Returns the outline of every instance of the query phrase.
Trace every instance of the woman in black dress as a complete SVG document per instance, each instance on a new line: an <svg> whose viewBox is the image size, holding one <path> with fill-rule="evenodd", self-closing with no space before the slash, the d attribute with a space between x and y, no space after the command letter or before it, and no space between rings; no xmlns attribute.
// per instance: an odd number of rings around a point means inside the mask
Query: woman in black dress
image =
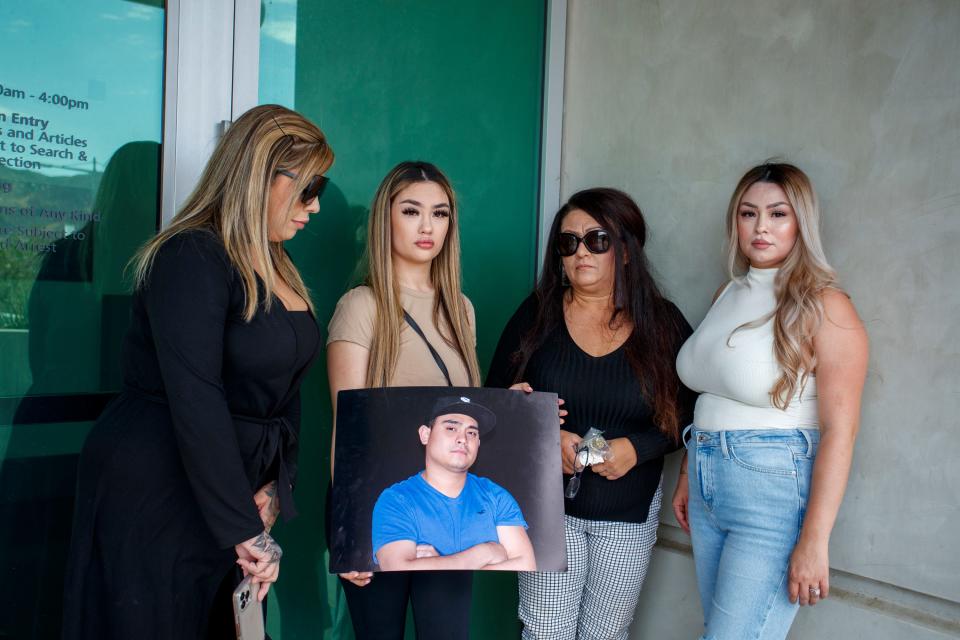
<svg viewBox="0 0 960 640"><path fill-rule="evenodd" d="M236 565L260 583L260 600L279 573L280 548L268 533L279 512L287 518L295 514L291 493L296 478L300 403L299 385L318 351L319 334L306 288L283 246L318 210L318 194L334 156L321 130L298 114L275 104L250 109L230 127L216 148L196 189L169 227L145 245L132 264L136 278L131 324L123 345L124 388L91 430L80 457L75 517L65 588L64 638L177 639L233 636L229 594L240 578Z"/></svg>

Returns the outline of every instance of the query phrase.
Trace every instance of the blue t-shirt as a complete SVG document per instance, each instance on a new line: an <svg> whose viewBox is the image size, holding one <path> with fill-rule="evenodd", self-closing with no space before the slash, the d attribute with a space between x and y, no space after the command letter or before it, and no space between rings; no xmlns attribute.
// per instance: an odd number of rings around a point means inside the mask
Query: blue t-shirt
<svg viewBox="0 0 960 640"><path fill-rule="evenodd" d="M454 554L481 543L499 541L496 526L527 526L516 500L504 489L490 480L468 473L464 488L458 497L451 498L434 489L419 473L384 490L379 497L374 508L372 534L374 561L378 550L388 543L403 540L432 545L441 556Z"/></svg>

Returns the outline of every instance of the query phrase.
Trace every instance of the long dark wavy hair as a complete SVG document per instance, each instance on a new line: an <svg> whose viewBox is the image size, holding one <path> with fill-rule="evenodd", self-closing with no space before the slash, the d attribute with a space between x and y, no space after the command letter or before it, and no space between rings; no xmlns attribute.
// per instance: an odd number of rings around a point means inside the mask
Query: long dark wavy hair
<svg viewBox="0 0 960 640"><path fill-rule="evenodd" d="M535 292L538 303L537 317L530 331L522 337L519 350L513 355L517 373L514 381L519 382L532 355L564 320L564 298L567 286L562 277L562 260L557 250L557 243L564 217L574 210L582 210L595 219L610 235L616 270L613 295L614 310L610 320L610 327L615 328L621 318L632 323L633 329L625 344L625 354L643 389L644 399L654 408L654 421L662 432L679 441L681 410L679 406L680 382L675 370L675 359L683 337L683 321L677 309L662 294L650 271L644 248L647 232L645 220L639 207L626 193L612 188L592 188L575 193L559 210L552 224L541 274Z"/></svg>

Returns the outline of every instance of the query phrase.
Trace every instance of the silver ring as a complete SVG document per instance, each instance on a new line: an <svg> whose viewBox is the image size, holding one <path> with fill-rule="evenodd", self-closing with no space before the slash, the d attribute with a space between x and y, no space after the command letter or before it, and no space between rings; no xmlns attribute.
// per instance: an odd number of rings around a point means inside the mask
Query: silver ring
<svg viewBox="0 0 960 640"><path fill-rule="evenodd" d="M811 587L810 586L809 591L810 596L819 598L821 594L821 591L819 587Z"/></svg>

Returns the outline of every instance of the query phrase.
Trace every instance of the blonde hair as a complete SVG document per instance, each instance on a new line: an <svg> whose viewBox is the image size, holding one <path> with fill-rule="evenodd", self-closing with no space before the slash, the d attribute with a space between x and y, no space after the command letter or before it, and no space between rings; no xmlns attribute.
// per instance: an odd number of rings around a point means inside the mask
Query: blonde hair
<svg viewBox="0 0 960 640"><path fill-rule="evenodd" d="M264 307L269 311L278 278L287 284L313 308L309 294L297 269L284 250L283 243L268 240L268 206L271 183L279 171L295 171L299 174L286 207L290 208L314 175L323 174L333 163L334 155L321 129L299 114L280 105L262 105L250 109L228 128L214 150L195 189L169 226L144 245L131 261L136 289L145 286L154 257L164 243L176 235L189 230L202 229L212 231L223 243L230 260L241 276L245 292L244 318L249 322L255 314L259 303L257 269L264 284Z"/></svg>
<svg viewBox="0 0 960 640"><path fill-rule="evenodd" d="M365 283L372 291L376 306L376 313L366 381L368 387L381 387L390 385L399 359L401 329L404 321L399 285L394 275L392 251L391 207L396 195L415 182L434 182L445 192L450 204L449 228L442 248L431 264L431 280L436 292L433 316L434 323L449 346L459 352L468 372L470 386L478 386L480 379L479 368L472 336L467 305L461 289L460 252L456 198L448 178L434 165L424 162L402 162L392 169L382 181L373 200L368 224L366 249L364 259ZM449 335L444 335L444 328L449 329Z"/></svg>
<svg viewBox="0 0 960 640"><path fill-rule="evenodd" d="M742 196L755 183L776 184L783 190L796 215L798 230L797 241L780 268L775 281L776 307L770 314L737 327L734 331L758 327L773 318L774 352L782 372L770 392L772 404L784 411L799 389L801 393L817 364L812 341L823 323L824 311L822 295L826 288L839 289L836 273L827 261L820 237L820 210L817 196L807 175L791 164L767 162L751 169L742 177L732 195L727 212L728 256L728 270L730 278L738 281L746 274L750 263L739 247L737 218Z"/></svg>

